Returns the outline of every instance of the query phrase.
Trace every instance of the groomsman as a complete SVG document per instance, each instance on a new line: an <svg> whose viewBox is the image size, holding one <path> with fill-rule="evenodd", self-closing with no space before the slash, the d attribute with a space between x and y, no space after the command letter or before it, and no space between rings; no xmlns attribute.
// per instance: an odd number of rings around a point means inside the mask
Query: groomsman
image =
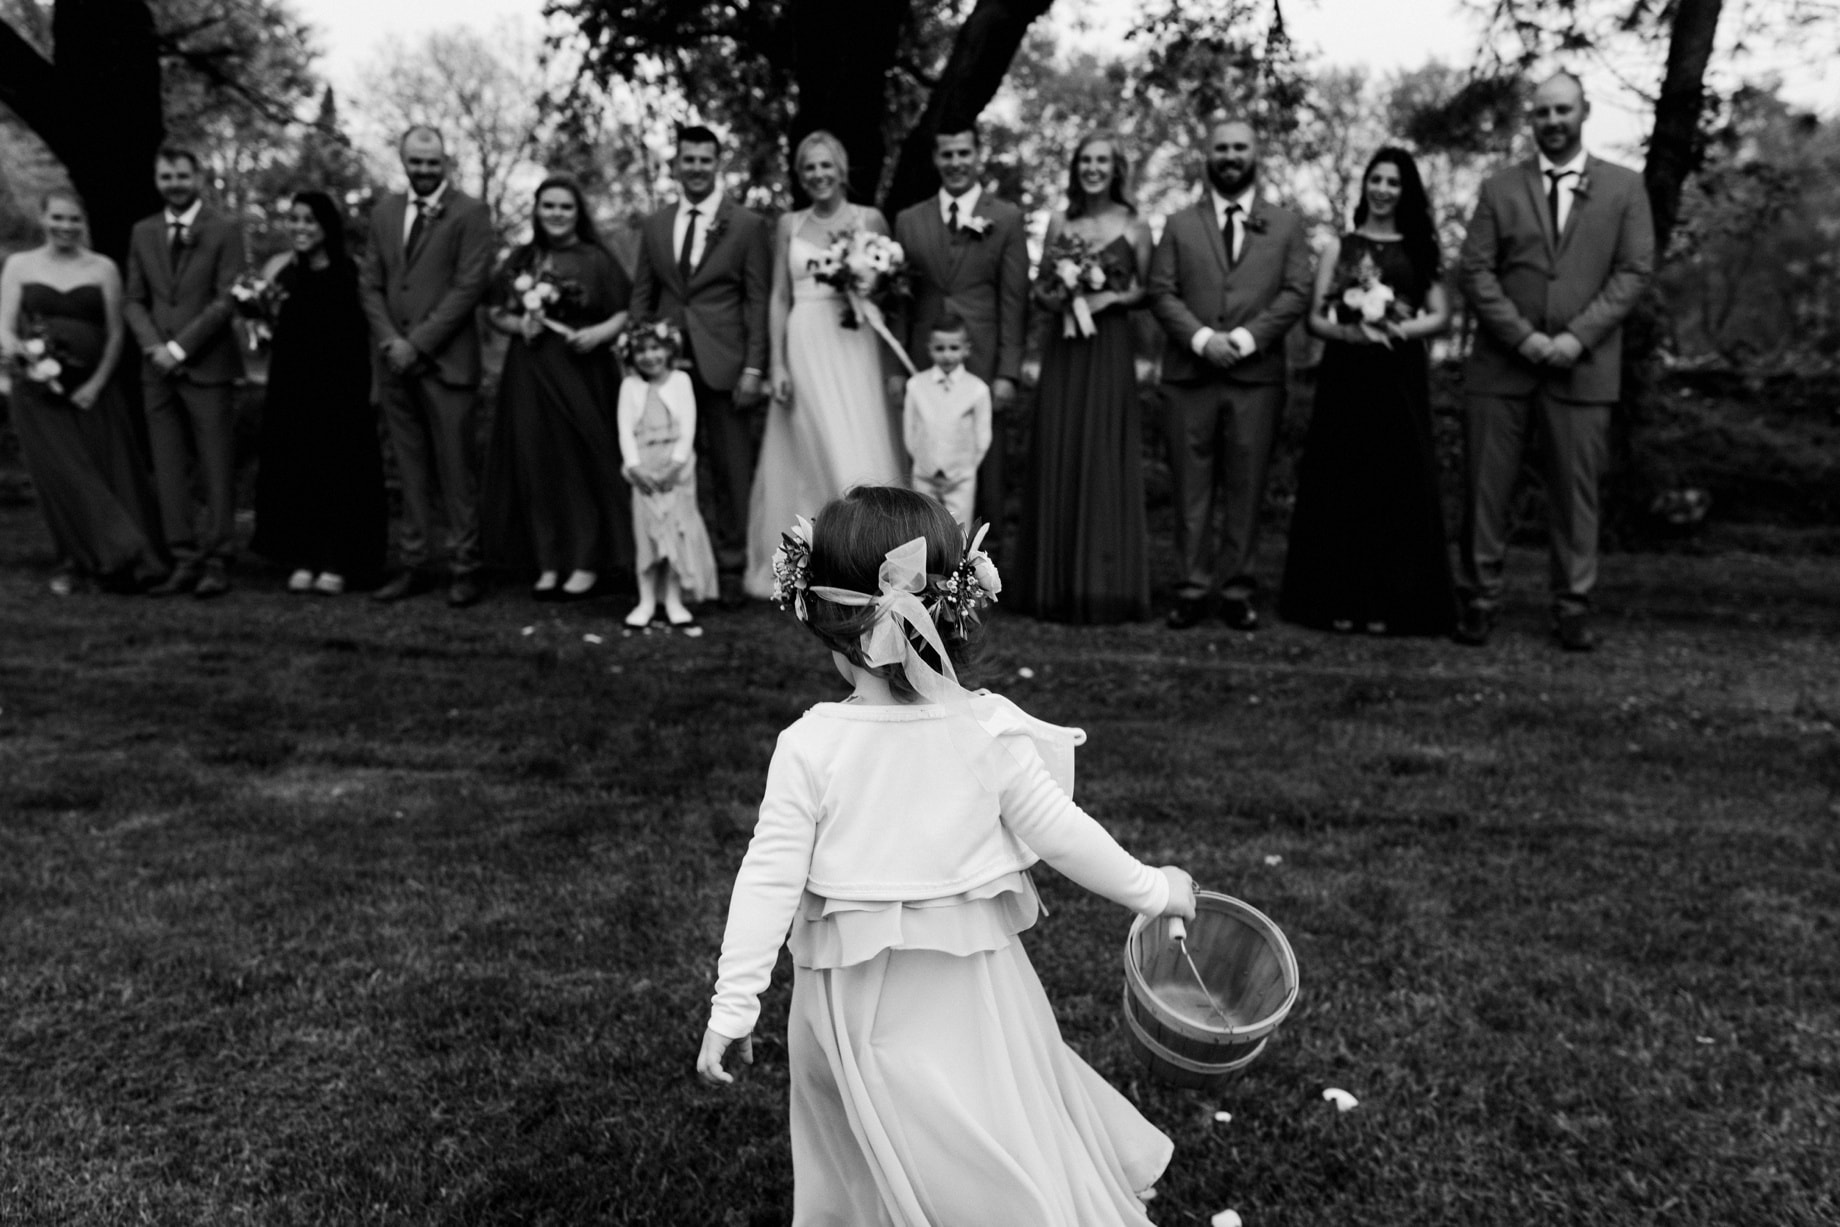
<svg viewBox="0 0 1840 1227"><path fill-rule="evenodd" d="M1024 348L1030 265L1021 209L982 190L984 150L976 127L935 134L933 162L942 184L939 193L898 213L893 236L904 249L913 277L913 299L897 326L917 370L930 364L929 346L934 326L942 315L956 315L967 325L972 347L964 367L991 387L992 407L1000 417L1015 401ZM999 425L976 475L976 516L1001 528L1004 516L1004 433ZM906 378L897 374L888 378L889 401L898 409L904 402Z"/></svg>
<svg viewBox="0 0 1840 1227"><path fill-rule="evenodd" d="M234 551L234 385L244 370L232 328L231 288L244 266L243 240L237 224L202 203L199 162L190 151L164 147L155 158L155 179L166 208L136 224L131 234L123 313L142 351L143 392L163 531L176 560L174 571L151 592L164 596L188 591L203 599L228 592L227 568ZM205 490L206 520L200 536L192 490L192 452Z"/></svg>
<svg viewBox="0 0 1840 1227"><path fill-rule="evenodd" d="M630 311L635 319L668 319L681 329L697 407L698 450L711 463L716 543L725 566L737 565L744 554L750 491L760 443L752 410L762 402L767 355L771 268L770 235L763 218L715 191L722 158L720 139L707 126L680 127L672 166L681 199L655 212L642 224Z"/></svg>
<svg viewBox="0 0 1840 1227"><path fill-rule="evenodd" d="M1581 130L1590 110L1580 80L1562 71L1540 84L1533 97L1531 119L1537 155L1494 176L1482 188L1460 257L1460 282L1481 326L1465 371L1468 504L1461 549L1467 601L1457 638L1474 646L1486 643L1496 623L1502 592L1510 503L1530 418L1545 435L1553 624L1557 640L1566 650L1585 651L1595 646L1587 615L1597 570L1598 482L1606 460L1610 411L1620 394L1622 324L1653 271L1654 241L1649 203L1639 174L1584 153Z"/></svg>
<svg viewBox="0 0 1840 1227"><path fill-rule="evenodd" d="M1309 307L1313 257L1298 217L1261 199L1258 188L1260 149L1255 131L1243 121L1220 121L1208 131L1205 166L1208 188L1197 205L1171 215L1152 257L1147 289L1153 313L1170 340L1162 367L1180 572L1168 626L1182 630L1198 623L1216 602L1227 626L1245 631L1257 627L1253 566L1259 515L1277 429L1286 399L1287 362L1283 339ZM1224 524L1216 541L1215 503L1224 504Z"/></svg>
<svg viewBox="0 0 1840 1227"><path fill-rule="evenodd" d="M372 594L379 601L397 601L427 590L434 582L427 569L431 562L437 483L445 515L450 572L447 602L454 607L472 606L481 597L476 420L482 356L475 312L486 290L493 260L494 237L487 206L451 184L443 136L431 127L419 126L407 130L398 148L411 194L387 194L373 211L369 244L361 270L361 299L381 361L379 394L401 481L405 518L399 541L403 570Z"/></svg>

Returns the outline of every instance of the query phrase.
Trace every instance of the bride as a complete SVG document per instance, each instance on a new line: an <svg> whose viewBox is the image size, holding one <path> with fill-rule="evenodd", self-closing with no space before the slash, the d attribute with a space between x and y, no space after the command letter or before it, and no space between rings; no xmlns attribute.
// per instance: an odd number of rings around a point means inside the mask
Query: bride
<svg viewBox="0 0 1840 1227"><path fill-rule="evenodd" d="M794 157L795 172L812 205L781 217L776 230L770 324L772 400L750 499L746 591L754 597L769 598L773 588L771 558L783 532L798 515L810 516L850 485L901 483L905 471L883 392L886 364L895 361L869 327L844 328L839 291L813 277L809 264L837 238L859 229L887 235L887 223L877 210L847 202L848 158L839 140L821 129L803 138Z"/></svg>

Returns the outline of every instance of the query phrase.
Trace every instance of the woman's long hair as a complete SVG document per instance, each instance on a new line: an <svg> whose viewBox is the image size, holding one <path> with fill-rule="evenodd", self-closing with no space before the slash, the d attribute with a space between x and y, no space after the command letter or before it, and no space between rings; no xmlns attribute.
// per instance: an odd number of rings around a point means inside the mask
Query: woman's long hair
<svg viewBox="0 0 1840 1227"><path fill-rule="evenodd" d="M1129 165L1118 138L1109 132L1100 131L1087 134L1076 146L1069 161L1068 205L1065 216L1070 219L1085 216L1085 193L1079 183L1079 161L1082 154L1089 146L1103 142L1110 147L1113 160L1113 174L1107 192L1109 198L1123 207L1134 217L1138 211L1129 198L1125 187L1128 177Z"/></svg>
<svg viewBox="0 0 1840 1227"><path fill-rule="evenodd" d="M1378 164L1390 163L1397 169L1402 185L1394 216L1408 256L1433 281L1440 274L1441 264L1437 235L1427 190L1412 155L1403 148L1388 145L1375 153L1362 174L1358 201L1353 218L1355 228L1359 229L1368 219L1366 180Z"/></svg>
<svg viewBox="0 0 1840 1227"><path fill-rule="evenodd" d="M347 220L343 212L328 193L318 190L306 190L294 194L292 204L307 207L324 234L324 249L332 267L343 270L352 265L348 249Z"/></svg>

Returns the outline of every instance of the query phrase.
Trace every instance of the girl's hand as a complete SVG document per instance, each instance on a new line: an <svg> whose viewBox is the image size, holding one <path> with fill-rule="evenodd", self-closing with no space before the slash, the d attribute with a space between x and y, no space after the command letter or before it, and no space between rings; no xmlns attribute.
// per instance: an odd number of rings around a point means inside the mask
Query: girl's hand
<svg viewBox="0 0 1840 1227"><path fill-rule="evenodd" d="M634 465L624 465L621 471L622 475L630 485L641 493L650 493L651 489L649 481Z"/></svg>
<svg viewBox="0 0 1840 1227"><path fill-rule="evenodd" d="M697 1074L704 1085L717 1086L732 1084L736 1078L723 1068L724 1057L731 1044L737 1045L736 1050L742 1063L748 1065L753 1063L751 1034L735 1041L712 1030L706 1030L696 1064Z"/></svg>
<svg viewBox="0 0 1840 1227"><path fill-rule="evenodd" d="M789 375L782 373L777 373L772 376L771 385L771 395L774 402L781 404L789 403L792 397L792 385Z"/></svg>
<svg viewBox="0 0 1840 1227"><path fill-rule="evenodd" d="M1196 914L1195 887L1192 877L1184 870L1176 866L1164 866L1159 868L1169 885L1169 901L1160 916L1175 916L1186 920L1193 919Z"/></svg>
<svg viewBox="0 0 1840 1227"><path fill-rule="evenodd" d="M1027 388L1036 388L1039 384L1043 362L1038 358L1025 358L1021 366L1020 375L1022 385Z"/></svg>

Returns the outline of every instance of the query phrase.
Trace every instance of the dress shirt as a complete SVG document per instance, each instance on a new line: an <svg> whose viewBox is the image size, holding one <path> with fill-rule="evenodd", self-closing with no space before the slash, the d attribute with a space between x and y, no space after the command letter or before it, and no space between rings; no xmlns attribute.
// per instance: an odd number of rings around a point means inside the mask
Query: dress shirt
<svg viewBox="0 0 1840 1227"><path fill-rule="evenodd" d="M1246 235L1246 222L1256 201L1256 183L1231 201L1209 186L1209 198L1213 206L1217 231L1221 231L1224 239L1229 216L1229 204L1237 204L1240 212L1233 219L1233 239L1229 254L1230 260L1236 261L1243 252ZM1227 334L1229 342L1241 358L1251 356L1256 350L1256 341L1245 327L1236 327ZM1208 343L1215 333L1214 329L1204 326L1191 339L1191 349L1197 355L1203 354Z"/></svg>
<svg viewBox="0 0 1840 1227"><path fill-rule="evenodd" d="M183 212L175 214L168 208L164 214L167 240L170 247L173 225L179 226L182 234L189 240L202 207L202 199L196 199ZM187 357L186 351L174 340L169 340L164 344L167 350L176 361L184 363Z"/></svg>
<svg viewBox="0 0 1840 1227"><path fill-rule="evenodd" d="M444 179L431 194L425 197L418 197L411 190L408 196L408 206L405 210L402 236L404 246L406 250L410 234L423 201L438 210L448 186L448 182Z"/></svg>
<svg viewBox="0 0 1840 1227"><path fill-rule="evenodd" d="M960 227L964 225L966 219L974 213L981 196L981 184L975 182L966 192L956 198L942 188L938 195L941 220L946 223L950 229L950 213L952 205L956 200Z"/></svg>
<svg viewBox="0 0 1840 1227"><path fill-rule="evenodd" d="M936 367L926 368L908 380L903 413L903 434L914 472L928 476L939 474L954 476L974 473L992 441L992 406L990 390L986 382L961 366L948 375Z"/></svg>
<svg viewBox="0 0 1840 1227"><path fill-rule="evenodd" d="M701 262L705 253L709 231L716 215L719 202L716 193L712 192L700 201L692 202L686 198L680 199L673 224L671 255L675 264L678 253L682 251L683 240L692 214L699 215L690 253L690 267L694 270Z"/></svg>
<svg viewBox="0 0 1840 1227"><path fill-rule="evenodd" d="M1559 171L1566 176L1558 180L1558 204L1556 233L1562 233L1570 214L1577 186L1584 174L1587 156L1582 148L1571 160L1562 166L1549 161L1543 153L1539 155L1539 166L1542 176L1542 196L1546 194L1547 185L1551 183L1547 172Z"/></svg>

